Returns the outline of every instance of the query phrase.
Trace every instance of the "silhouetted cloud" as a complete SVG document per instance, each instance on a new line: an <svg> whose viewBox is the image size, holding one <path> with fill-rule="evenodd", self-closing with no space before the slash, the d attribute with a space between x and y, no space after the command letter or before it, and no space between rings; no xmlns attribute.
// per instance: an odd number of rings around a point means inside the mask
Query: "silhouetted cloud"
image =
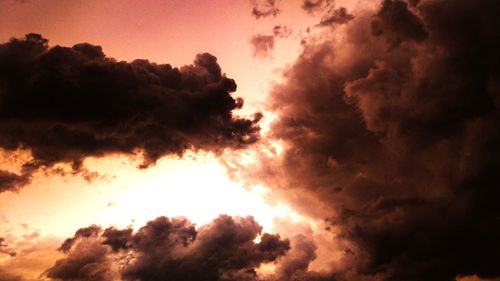
<svg viewBox="0 0 500 281"><path fill-rule="evenodd" d="M303 53L284 75L286 81L273 89L268 100L269 107L277 116L270 133L273 139L282 143L283 152L270 156L262 152L260 166L253 169L247 165L240 171L252 181L260 180L277 191L297 208L310 215L329 218L331 231L343 253L331 268L330 280L454 280L458 276L476 275L482 278L500 277L500 206L497 201L500 196L500 153L497 147L500 142L500 57L498 51L500 44L498 5L492 1L422 1L408 5L406 1L386 0L374 11L358 9L342 29L323 29L322 37L304 45Z"/></svg>
<svg viewBox="0 0 500 281"><path fill-rule="evenodd" d="M236 83L222 73L215 57L207 53L197 55L193 65L174 68L167 64L155 64L143 59L130 62L120 62L105 56L100 46L83 43L68 47L56 46L49 48L48 40L37 34L29 34L23 39L13 39L0 45L0 136L0 148L9 151L20 149L31 150L33 160L25 163L20 174L0 170L0 191L15 190L29 182L33 173L42 167L49 168L58 163L70 163L75 171L83 171L82 164L86 157L99 157L114 153L132 154L143 151L144 159L143 167L147 167L163 156L171 154L182 155L186 149L217 151L227 148L239 148L257 141L259 129L257 125L259 114L252 120L234 117L232 111L242 107L243 99L234 99L229 93L236 91Z"/></svg>
<svg viewBox="0 0 500 281"><path fill-rule="evenodd" d="M64 242L60 249L65 251L66 257L57 261L54 266L46 271L45 277L63 280L113 280L118 277L124 280L182 280L186 281L203 279L209 281L214 280L256 280L256 268L263 263L272 262L286 254L290 247L288 240L283 240L277 235L262 233L262 228L251 217L243 218L222 215L210 223L197 229L187 219L161 217L149 222L135 233L129 229L120 230L115 228L109 228L103 231L99 227L91 226L77 231L73 237L68 239L71 243ZM254 242L260 233L260 242Z"/></svg>

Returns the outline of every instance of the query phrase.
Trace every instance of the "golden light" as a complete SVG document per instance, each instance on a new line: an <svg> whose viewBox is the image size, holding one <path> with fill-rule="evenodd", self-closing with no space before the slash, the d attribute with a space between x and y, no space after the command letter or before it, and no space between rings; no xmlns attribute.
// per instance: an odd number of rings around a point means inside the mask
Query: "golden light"
<svg viewBox="0 0 500 281"><path fill-rule="evenodd" d="M265 231L272 231L275 218L285 218L297 221L305 219L283 202L269 202L264 199L272 191L262 186L244 187L243 183L232 181L223 165L212 154L190 153L181 158L163 158L155 166L145 170L136 169L141 160L132 160L124 156L115 156L97 159L89 159L84 162L86 166L99 173L101 177L89 183L78 176L63 177L59 176L45 177L39 174L31 185L23 189L18 193L4 193L0 195L0 203L2 207L2 214L10 220L27 224L43 233L65 237L72 235L78 228L94 223L105 227L111 225L122 227L130 225L136 228L159 216L184 216L199 225L207 223L222 213L234 216L253 216L263 227Z"/></svg>

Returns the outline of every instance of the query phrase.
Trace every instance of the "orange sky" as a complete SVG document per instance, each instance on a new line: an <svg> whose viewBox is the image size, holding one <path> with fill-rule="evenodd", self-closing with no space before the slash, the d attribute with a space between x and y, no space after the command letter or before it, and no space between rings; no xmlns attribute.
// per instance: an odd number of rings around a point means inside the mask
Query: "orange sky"
<svg viewBox="0 0 500 281"><path fill-rule="evenodd" d="M328 192L314 189L314 179L296 188L292 186L308 176L299 172L315 169L314 154L309 162L307 153L322 150L320 138L326 142L344 137L347 143L357 136L341 135L353 128L328 129L344 122L342 109L335 118L329 118L330 113L338 114L335 101L355 111L348 114L353 120L359 115L360 128L368 136L374 135L377 139L365 143L388 145L383 135L388 133L370 129L370 119L383 99L367 99L361 105L345 99L343 87L354 87L394 62L394 69L405 68L396 63L404 58L408 60L409 75L418 70L419 62L431 69L427 64L444 55L433 51L443 49L453 54L453 48L437 40L430 27L441 30L435 22L423 21L425 14L418 12L419 1L323 0L307 2L327 11L323 16L336 11L333 7L346 7L348 11L346 22L336 23L324 29L317 24L324 19L318 11L302 9L305 0L276 0L281 11L280 16L257 19L251 15L253 0L49 0L1 0L0 5L0 45L15 37L20 38L29 33L38 33L49 40L49 47L59 45L68 47L84 42L100 46L108 57L130 62L136 59L145 59L160 64L168 63L175 67L192 64L197 54L208 52L216 57L223 73L237 82L238 90L230 95L245 99L245 105L233 113L248 118L256 112L263 112L264 118L260 121L262 141L242 152L229 149L216 156L213 152L197 152L189 151L182 156L166 156L147 169L138 169L142 161L141 155L109 155L99 158L84 158L83 168L100 176L87 182L81 174L71 175L71 167L59 163L55 164L69 173L65 176L43 173L43 167L35 173L32 182L17 192L8 191L0 192L0 281L17 279L3 276L7 267L10 273L25 277L26 281L45 280L39 275L65 254L56 250L64 239L73 236L79 228L95 224L105 227L111 226L139 228L159 216L186 217L198 227L208 223L221 214L236 216L253 216L266 232L277 233L296 244L301 233L312 241L314 257L309 257L302 247L290 256L304 257L307 262L302 270L318 273L351 272L348 266L355 259L362 261L366 252L368 263L379 262L386 266L383 261L372 261L369 255L379 240L371 239L354 220L352 228L369 243L341 242L346 232L337 232L342 223L335 220L334 205L345 211L354 213L359 210L344 206L342 202L351 203L370 215L363 218L370 224L371 216L376 220L377 213L370 213L370 207L392 200L389 191L383 191L375 184L367 199L341 201L336 196L347 187L337 185L337 173L326 181ZM276 170L246 175L268 177L257 184L235 178L230 169L231 161L237 157L242 167L257 159L280 159L280 155L285 157L283 166L262 165L263 169ZM256 56L252 44L256 35L272 35L276 25L285 26L292 31L290 36L273 37L274 45L267 55ZM20 174L20 166L31 156L29 151L6 152L0 149L0 172L7 170ZM336 74L341 82L340 101L321 99L330 93L319 85L324 82L329 86ZM367 77L355 76L350 81L339 73L364 62L363 52L368 52L365 65ZM346 165L322 149L329 168L350 169ZM408 219L402 215L402 222L411 221L410 215L421 213L403 205L395 207L396 219L407 211ZM316 61L304 55L322 53L308 48L321 47L314 39L327 45L324 56ZM257 268L257 272L264 274L272 273L280 263L276 261ZM405 29L404 19L421 28L422 38ZM268 136L270 123L280 114L281 118L272 137ZM456 280L467 281L486 280L474 275L466 276L454 275ZM381 231L382 242L393 243L392 228L386 233ZM355 179L368 177L354 165L350 171ZM375 81L376 94L385 93L385 81ZM446 6L447 1L425 1L427 5ZM294 126L297 119L304 132L286 130ZM397 77L404 81L422 81L397 73ZM359 18L361 23L348 32L347 22L356 22ZM266 102L282 103L271 113ZM301 85L303 76L296 74L303 70L311 80ZM404 260L395 266L406 266L415 260ZM378 280L377 271L364 280ZM273 184L286 186L273 189L261 184ZM402 32L401 37L390 38L391 32ZM439 242L442 236L431 236L423 245L435 238ZM328 150L333 146L345 148L335 142L328 144ZM393 248L408 246L402 240ZM388 23L373 19L389 17ZM380 162L380 171L390 167ZM293 134L305 134L295 141ZM287 78L298 85L286 82L277 86ZM440 104L431 110L441 111ZM424 49L425 43L435 48ZM466 63L475 59L463 58ZM296 118L300 114L305 115L304 119ZM452 25L442 28L454 30ZM373 173L379 178L378 168ZM438 158L432 150L432 159ZM301 69L300 62L308 66ZM292 97L296 89L298 97ZM403 170L401 178L408 174ZM395 112L404 111L396 107ZM291 64L298 68L288 68ZM355 35L361 38L349 38Z"/></svg>

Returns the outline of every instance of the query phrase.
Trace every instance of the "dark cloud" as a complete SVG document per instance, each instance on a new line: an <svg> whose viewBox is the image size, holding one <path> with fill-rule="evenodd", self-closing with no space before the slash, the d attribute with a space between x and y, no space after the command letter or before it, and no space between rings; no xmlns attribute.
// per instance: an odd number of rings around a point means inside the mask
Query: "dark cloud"
<svg viewBox="0 0 500 281"><path fill-rule="evenodd" d="M250 42L252 46L253 56L263 58L270 57L273 49L275 40L273 35L268 35L256 34L258 35L254 35L251 39Z"/></svg>
<svg viewBox="0 0 500 281"><path fill-rule="evenodd" d="M257 19L269 17L271 17L269 16L276 17L281 11L277 8L279 0L251 0L251 3L253 7L252 10L252 15Z"/></svg>
<svg viewBox="0 0 500 281"><path fill-rule="evenodd" d="M106 245L109 245L114 252L118 251L121 249L128 249L130 246L131 241L130 240L133 230L132 228L122 229L117 229L113 227L109 228L108 228L101 234L104 239L102 243Z"/></svg>
<svg viewBox="0 0 500 281"><path fill-rule="evenodd" d="M402 42L408 40L422 41L427 37L427 33L420 18L409 10L406 2L398 0L384 0L381 8L378 14L378 18L371 23L372 33L377 36L386 33L386 37L392 48L393 47L398 45Z"/></svg>
<svg viewBox="0 0 500 281"><path fill-rule="evenodd" d="M113 280L119 276L124 280L181 280L185 281L198 280L256 280L256 270L262 263L273 262L285 254L290 248L288 240L283 240L277 235L262 233L262 227L255 222L253 218L234 218L222 215L210 223L197 229L187 219L161 217L149 222L135 233L130 229L109 228L103 231L93 226L79 230L74 236L65 241L74 241L70 244L65 242L61 247L67 255L45 273L46 277L64 280ZM254 241L261 234L259 243Z"/></svg>
<svg viewBox="0 0 500 281"><path fill-rule="evenodd" d="M40 168L49 168L58 163L70 163L75 171L83 171L82 164L84 159L91 156L98 157L113 153L135 154L141 151L144 155L143 168L153 164L157 159L170 154L182 155L186 149L199 149L217 152L227 148L238 148L254 142L258 139L257 119L253 120L234 117L232 111L242 107L242 99L234 99L229 93L236 91L236 82L224 75L214 56L206 53L197 55L193 65L174 68L167 64L155 64L143 59L130 62L120 62L105 56L100 46L84 43L75 45L71 48L58 46L49 48L48 40L37 34L29 34L23 39L13 39L0 45L0 148L9 151L24 149L31 150L33 160L24 164L21 175L5 171L0 171L0 191L13 190L28 183L33 173Z"/></svg>
<svg viewBox="0 0 500 281"><path fill-rule="evenodd" d="M8 171L4 171L0 170L0 192L8 190L17 190L19 186L23 186L27 184L31 181L31 174L23 174L19 175Z"/></svg>
<svg viewBox="0 0 500 281"><path fill-rule="evenodd" d="M286 81L271 92L268 103L278 117L271 130L272 138L283 143L283 152L274 158L263 153L261 165L254 170L247 166L241 171L253 180L258 178L274 188L301 210L311 215L330 218L331 230L344 254L332 267L331 278L339 280L454 280L458 276L476 275L482 278L500 277L500 206L497 201L500 196L500 154L497 147L500 142L500 35L495 27L500 26L499 6L491 1L422 1L411 6L402 1L382 1L378 11L356 10L355 18L346 23L342 29L324 29L323 39L305 45L303 53L285 74Z"/></svg>
<svg viewBox="0 0 500 281"><path fill-rule="evenodd" d="M100 233L101 229L99 226L95 225L91 225L91 226L83 228L81 228L75 232L74 237L66 239L58 249L60 251L64 252L68 252L79 239L84 238L95 237Z"/></svg>

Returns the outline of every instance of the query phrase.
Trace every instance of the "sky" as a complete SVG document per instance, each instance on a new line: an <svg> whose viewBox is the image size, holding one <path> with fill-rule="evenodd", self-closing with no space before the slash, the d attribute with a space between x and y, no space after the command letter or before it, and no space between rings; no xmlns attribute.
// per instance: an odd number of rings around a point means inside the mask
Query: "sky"
<svg viewBox="0 0 500 281"><path fill-rule="evenodd" d="M500 280L500 180L499 176L500 106L499 5L489 0L240 0L190 1L0 0L0 281L154 281L159 280L258 281L339 281L440 280L461 281Z"/></svg>

